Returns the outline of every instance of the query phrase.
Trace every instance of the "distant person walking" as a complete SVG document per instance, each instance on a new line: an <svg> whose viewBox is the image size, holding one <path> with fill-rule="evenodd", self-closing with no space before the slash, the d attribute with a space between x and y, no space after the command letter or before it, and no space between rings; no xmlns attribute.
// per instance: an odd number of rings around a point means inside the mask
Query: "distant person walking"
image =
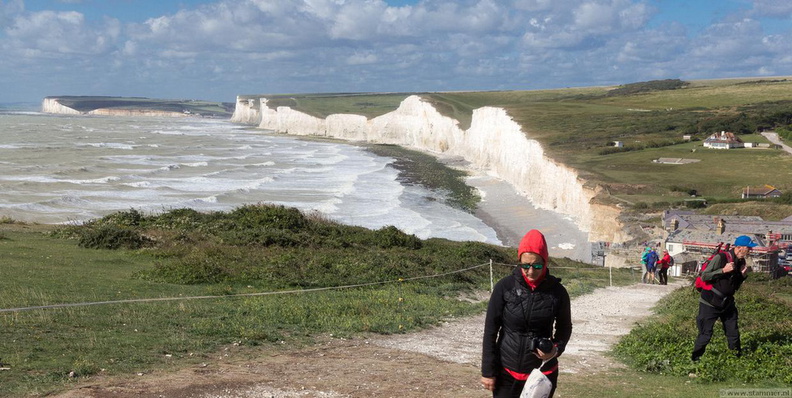
<svg viewBox="0 0 792 398"><path fill-rule="evenodd" d="M668 271L669 267L673 265L673 259L670 255L667 250L663 250L663 254L662 258L658 261L658 280L660 285L667 285L668 279Z"/></svg>
<svg viewBox="0 0 792 398"><path fill-rule="evenodd" d="M709 262L706 268L702 271L701 278L705 285L701 290L699 302L699 310L696 321L699 334L695 342L691 357L692 361L698 361L705 351L707 346L711 339L715 322L720 318L727 340L728 347L737 356L741 356L741 348L740 335L738 327L738 311L735 304L734 295L746 278L748 272L745 259L753 247L757 246L748 236L742 235L737 238L729 251L717 253Z"/></svg>

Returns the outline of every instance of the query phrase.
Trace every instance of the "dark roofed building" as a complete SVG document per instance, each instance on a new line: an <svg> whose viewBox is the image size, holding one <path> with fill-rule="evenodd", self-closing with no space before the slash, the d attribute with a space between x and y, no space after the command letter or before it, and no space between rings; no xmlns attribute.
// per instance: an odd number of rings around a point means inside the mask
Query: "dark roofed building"
<svg viewBox="0 0 792 398"><path fill-rule="evenodd" d="M781 192L773 186L767 185L762 186L764 187L747 187L743 189L741 199L759 199L776 198L781 196Z"/></svg>

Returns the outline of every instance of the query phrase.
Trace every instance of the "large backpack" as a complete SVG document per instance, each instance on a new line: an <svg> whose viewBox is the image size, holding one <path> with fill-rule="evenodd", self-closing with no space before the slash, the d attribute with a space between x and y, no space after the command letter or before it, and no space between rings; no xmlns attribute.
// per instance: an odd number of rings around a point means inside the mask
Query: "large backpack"
<svg viewBox="0 0 792 398"><path fill-rule="evenodd" d="M695 289L699 292L703 290L712 290L713 286L711 282L707 282L703 280L701 276L704 271L711 262L712 259L717 255L723 253L726 257L727 263L734 261L730 252L726 250L721 250L722 242L716 246L714 251L702 264L700 269L694 282Z"/></svg>

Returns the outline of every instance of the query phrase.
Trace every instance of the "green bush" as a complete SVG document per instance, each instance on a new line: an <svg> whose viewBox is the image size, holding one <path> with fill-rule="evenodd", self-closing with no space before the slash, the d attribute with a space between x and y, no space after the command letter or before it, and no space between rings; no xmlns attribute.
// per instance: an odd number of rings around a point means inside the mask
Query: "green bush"
<svg viewBox="0 0 792 398"><path fill-rule="evenodd" d="M297 208L288 208L284 206L262 205L245 205L234 210L229 214L229 218L233 221L233 225L238 229L264 228L294 230L304 229L308 224L307 218Z"/></svg>
<svg viewBox="0 0 792 398"><path fill-rule="evenodd" d="M399 247L415 250L421 248L422 244L421 240L414 235L409 235L403 232L394 226L387 226L377 230L376 238L377 246L384 249Z"/></svg>
<svg viewBox="0 0 792 398"><path fill-rule="evenodd" d="M122 248L129 249L139 249L149 244L150 240L146 238L139 232L130 228L110 225L102 225L98 227L81 229L80 234L79 247L99 249L118 249Z"/></svg>
<svg viewBox="0 0 792 398"><path fill-rule="evenodd" d="M127 211L122 211L111 214L95 222L94 225L105 225L121 227L134 227L139 226L144 218L143 214L134 208Z"/></svg>
<svg viewBox="0 0 792 398"><path fill-rule="evenodd" d="M774 199L774 202L775 201L782 204L792 204L792 191L788 191L783 193L782 193L780 197Z"/></svg>

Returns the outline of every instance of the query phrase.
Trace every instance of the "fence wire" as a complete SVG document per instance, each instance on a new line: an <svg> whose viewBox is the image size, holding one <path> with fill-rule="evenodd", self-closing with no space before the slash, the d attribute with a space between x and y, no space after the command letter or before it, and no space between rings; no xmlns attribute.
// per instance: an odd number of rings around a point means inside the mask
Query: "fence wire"
<svg viewBox="0 0 792 398"><path fill-rule="evenodd" d="M0 313L31 311L36 310L90 306L134 303L159 302L227 298L238 297L248 297L292 294L355 288L396 283L426 279L436 278L464 272L490 265L490 263L485 263L461 269L437 274L404 278L393 280L336 286L305 289L286 290L262 292L221 295L188 296L174 297L146 298L73 303L66 303L14 308L0 309Z"/></svg>

